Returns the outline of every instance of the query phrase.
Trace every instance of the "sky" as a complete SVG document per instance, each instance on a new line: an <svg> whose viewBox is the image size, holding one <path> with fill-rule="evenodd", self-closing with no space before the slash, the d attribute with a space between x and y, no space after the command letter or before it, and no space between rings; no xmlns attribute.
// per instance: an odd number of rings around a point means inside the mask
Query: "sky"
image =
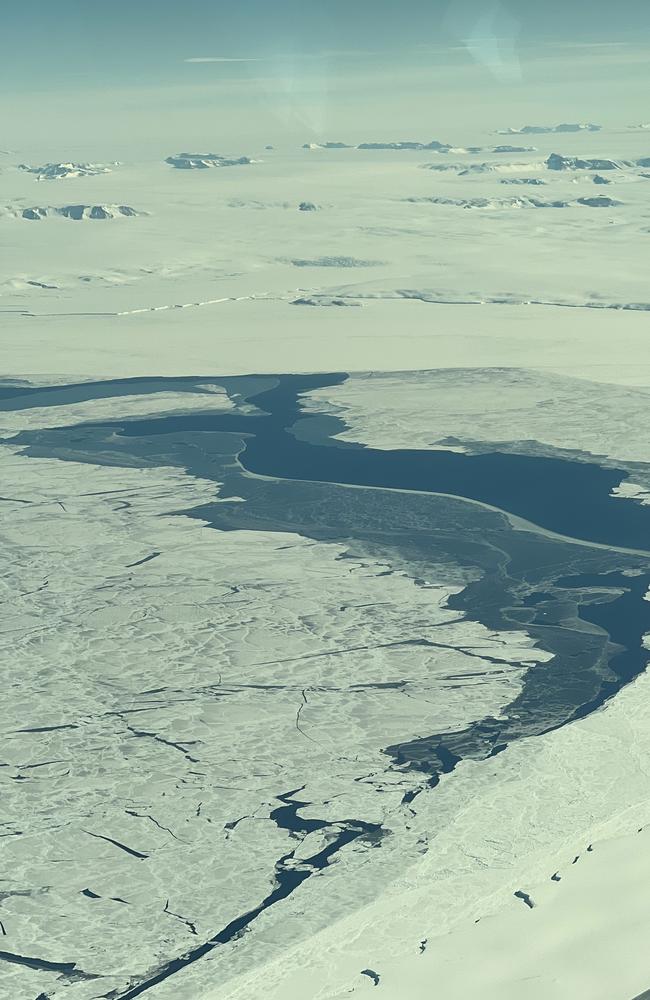
<svg viewBox="0 0 650 1000"><path fill-rule="evenodd" d="M231 151L244 152L251 141L291 141L440 138L463 143L474 126L496 127L545 121L647 121L650 104L650 0L276 0L31 0L31 4L5 0L0 31L0 148L24 148L31 139L78 148L91 138L105 143L108 155L137 136L145 144L203 145L211 135L222 136Z"/></svg>
<svg viewBox="0 0 650 1000"><path fill-rule="evenodd" d="M50 87L196 81L198 66L222 67L232 74L249 60L270 64L281 59L340 58L363 60L381 55L393 62L408 61L420 46L484 45L499 43L519 49L544 42L579 43L650 39L650 3L646 0L460 0L136 0L34 0L30 3L5 0L0 37L0 77L5 94ZM245 60L241 62L188 63L186 59Z"/></svg>

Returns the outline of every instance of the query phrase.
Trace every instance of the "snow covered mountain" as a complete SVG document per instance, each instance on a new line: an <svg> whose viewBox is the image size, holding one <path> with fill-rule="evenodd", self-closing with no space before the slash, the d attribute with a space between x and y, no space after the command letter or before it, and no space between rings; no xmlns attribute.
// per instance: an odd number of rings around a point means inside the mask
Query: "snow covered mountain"
<svg viewBox="0 0 650 1000"><path fill-rule="evenodd" d="M306 143L301 148L308 150L343 149L351 149L381 151L389 150L402 151L424 151L428 150L440 153L463 154L476 154L486 152L499 154L504 153L516 153L535 152L537 147L529 146L516 146L508 144L503 144L489 147L475 146L457 146L433 140L427 143L416 141L364 142L354 146L342 142Z"/></svg>
<svg viewBox="0 0 650 1000"><path fill-rule="evenodd" d="M553 170L579 170L583 169L590 170L614 170L634 166L634 162L630 161L597 158L589 159L585 159L552 153L546 160L547 168Z"/></svg>
<svg viewBox="0 0 650 1000"><path fill-rule="evenodd" d="M354 148L352 145L341 142L333 141L329 141L324 143L315 143L315 142L303 144L302 148L315 150L318 149L343 149Z"/></svg>
<svg viewBox="0 0 650 1000"><path fill-rule="evenodd" d="M10 214L32 221L40 220L50 217L61 217L77 221L86 220L103 220L121 217L132 217L144 214L129 206L123 205L79 205L51 206L34 206L15 211Z"/></svg>
<svg viewBox="0 0 650 1000"><path fill-rule="evenodd" d="M40 166L32 166L28 164L19 164L17 169L38 175L36 179L56 180L98 175L110 173L112 167L119 165L116 161L109 166L101 164L65 162L53 163L48 162Z"/></svg>
<svg viewBox="0 0 650 1000"><path fill-rule="evenodd" d="M621 202L605 196L587 197L578 198L573 201L558 199L548 201L533 197L519 197L500 199L483 197L467 198L455 198L439 196L410 197L404 200L414 203L425 203L455 206L470 209L506 209L535 208L539 209L548 208L568 208L572 205L579 205L596 208L619 206Z"/></svg>
<svg viewBox="0 0 650 1000"><path fill-rule="evenodd" d="M183 152L167 157L165 162L177 169L207 169L250 164L254 161L246 156L242 156L235 158L216 153L191 153Z"/></svg>
<svg viewBox="0 0 650 1000"><path fill-rule="evenodd" d="M436 150L442 152L448 152L454 148L450 145L434 140L428 143L413 141L381 142L365 142L360 144L355 148L369 150Z"/></svg>
<svg viewBox="0 0 650 1000"><path fill-rule="evenodd" d="M528 125L518 128L509 127L501 130L497 130L497 134L507 135L522 134L572 133L584 131L593 132L601 131L602 126L592 123L563 123L553 126L548 126Z"/></svg>

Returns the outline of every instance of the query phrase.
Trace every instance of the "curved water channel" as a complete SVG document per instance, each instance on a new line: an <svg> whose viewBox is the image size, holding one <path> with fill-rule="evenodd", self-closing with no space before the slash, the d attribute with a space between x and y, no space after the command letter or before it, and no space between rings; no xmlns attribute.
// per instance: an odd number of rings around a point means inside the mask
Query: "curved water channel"
<svg viewBox="0 0 650 1000"><path fill-rule="evenodd" d="M126 436L181 432L226 431L250 435L238 460L247 471L270 477L448 494L488 504L564 536L607 545L650 552L650 507L611 496L611 490L627 477L627 472L584 462L500 452L470 455L438 450L381 450L332 440L332 434L345 429L343 421L330 417L331 433L322 443L298 439L290 430L303 416L299 397L313 389L342 383L347 375L311 376L281 376L278 385L249 397L266 414L262 416L199 413L193 415L130 421L123 431Z"/></svg>
<svg viewBox="0 0 650 1000"><path fill-rule="evenodd" d="M247 504L207 506L187 513L205 518L217 527L264 527L318 536L319 521L328 520L328 504L313 503L308 524L292 521L286 507L315 485L368 487L385 491L407 491L401 501L412 527L395 533L407 563L431 547L430 528L443 534L448 511L440 505L440 495L485 505L491 511L474 508L478 529L472 540L467 518L448 527L446 557L470 560L480 567L481 576L448 603L489 628L525 628L555 660L529 672L522 695L513 704L511 721L483 720L468 731L388 748L397 758L431 772L434 779L464 756L486 756L518 737L551 730L595 710L648 665L642 636L650 629L650 603L644 599L650 580L650 506L610 495L627 476L627 471L584 461L495 451L476 454L408 449L380 450L334 439L347 426L337 417L304 414L300 398L314 389L338 385L349 377L344 372L319 375L224 377L142 378L46 387L0 386L0 409L63 404L102 397L115 399L136 392L193 391L209 382L223 386L237 403L250 402L249 412L206 411L23 433L11 442L25 445L27 454L68 454L80 430L98 431L75 457L95 461L109 450L114 461L116 439L131 458L151 464L181 464L191 474L224 482L230 476L233 492L246 496ZM232 461L224 466L224 440L235 441L236 465L251 474L286 484L280 501L270 490L250 493L251 481L232 475ZM376 508L361 527L345 521L324 531L326 537L371 537ZM515 516L532 525L532 531L515 530L493 511ZM384 491L382 504L394 503L396 494ZM418 495L430 503L413 514ZM558 566L554 579L545 566L549 562ZM114 434L109 449L106 443L107 428ZM545 531L561 538L543 538Z"/></svg>
<svg viewBox="0 0 650 1000"><path fill-rule="evenodd" d="M223 431L243 435L244 445L237 455L240 466L252 474L286 481L331 484L446 495L479 502L569 539L612 550L618 560L595 567L591 560L581 563L581 549L565 565L576 570L558 578L549 594L540 595L536 605L520 600L531 609L528 617L495 609L513 595L494 571L447 603L492 628L526 627L556 658L529 674L524 690L511 707L511 718L504 720L485 719L461 733L437 734L428 739L387 748L398 760L432 773L432 783L465 756L482 757L504 749L514 738L549 731L595 710L646 667L649 656L641 640L650 627L650 604L644 598L650 583L650 507L610 495L627 476L626 471L589 462L495 451L476 455L434 450L382 450L334 440L333 435L345 429L344 421L331 417L314 419L312 433L301 406L301 395L317 388L341 384L347 374L280 376L275 386L251 393L249 399L262 414L197 414L130 421L120 427L123 437L154 438L160 435L200 435ZM517 531L499 541L510 567L518 560L534 562L539 556L530 545L522 557ZM577 619L581 627L567 639L566 617ZM205 468L196 469L188 454L188 471L205 475ZM520 581L532 569L530 565L519 570Z"/></svg>

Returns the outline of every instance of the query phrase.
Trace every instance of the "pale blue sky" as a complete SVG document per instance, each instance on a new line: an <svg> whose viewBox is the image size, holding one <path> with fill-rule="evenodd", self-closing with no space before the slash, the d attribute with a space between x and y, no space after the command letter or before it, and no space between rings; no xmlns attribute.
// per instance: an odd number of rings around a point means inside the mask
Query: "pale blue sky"
<svg viewBox="0 0 650 1000"><path fill-rule="evenodd" d="M200 58L282 61L288 58L308 60L313 54L340 53L328 57L349 63L379 55L392 62L418 61L417 46L479 45L499 44L520 49L542 42L582 43L627 40L646 42L650 36L650 3L646 0L432 0L178 0L33 0L28 4L6 0L0 36L0 76L5 93L67 86L81 82L88 86L194 82L219 73L250 75L254 62L186 63L185 59Z"/></svg>
<svg viewBox="0 0 650 1000"><path fill-rule="evenodd" d="M599 121L615 126L648 120L650 104L650 0L395 0L67 0L33 0L30 4L7 0L0 27L0 146L13 149L44 142L62 153L99 142L103 157L117 156L136 140L148 150L219 143L240 152L257 148L260 142L418 138L469 142L477 129L550 121Z"/></svg>

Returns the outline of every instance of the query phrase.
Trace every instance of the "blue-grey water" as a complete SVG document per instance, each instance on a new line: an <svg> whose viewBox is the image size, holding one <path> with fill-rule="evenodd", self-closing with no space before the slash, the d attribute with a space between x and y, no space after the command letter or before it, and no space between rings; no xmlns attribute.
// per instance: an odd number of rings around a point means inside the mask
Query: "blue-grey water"
<svg viewBox="0 0 650 1000"><path fill-rule="evenodd" d="M317 537L356 537L370 545L379 528L385 549L391 547L412 567L435 558L481 569L481 579L470 583L448 603L492 628L523 627L556 655L552 662L531 671L511 724L489 720L472 729L472 754L484 755L531 731L521 719L535 720L532 731L551 729L597 707L647 664L640 636L649 623L650 604L642 600L650 557L650 507L610 495L628 472L591 462L493 451L476 455L410 449L380 450L334 440L333 435L346 427L339 418L304 418L300 396L315 388L341 384L345 373L318 375L133 379L48 387L8 386L0 389L0 409L15 409L30 405L57 405L100 397L116 399L135 392L192 391L205 382L221 384L233 398L255 403L255 412L207 412L122 421L28 433L12 439L32 452L100 461L107 429L117 433L128 463L183 465L191 474L217 480L248 501L243 505L215 505L192 512L222 528L246 527L297 531ZM455 735L444 739L432 755L430 742L388 749L426 770L445 771L445 753L457 757L466 737ZM617 576L626 596L592 603L577 581L586 571L593 580L625 570L643 574L639 578ZM453 504L452 497L479 501L585 545L581 548L525 531L513 531L502 514ZM412 494L381 492L381 508L369 516L369 494L335 491L336 484L416 491ZM623 662L620 654L606 656L612 676L602 676L602 643L613 634L612 642L634 649ZM229 451L242 470L273 479L270 486L233 472L233 462L223 458ZM535 575L547 585L542 607L533 608ZM579 623L567 640L566 618ZM565 582L553 577L557 564L565 569ZM560 607L558 621L549 616L549 607ZM113 437L110 461L115 461L116 445ZM584 630L587 621L599 628Z"/></svg>

